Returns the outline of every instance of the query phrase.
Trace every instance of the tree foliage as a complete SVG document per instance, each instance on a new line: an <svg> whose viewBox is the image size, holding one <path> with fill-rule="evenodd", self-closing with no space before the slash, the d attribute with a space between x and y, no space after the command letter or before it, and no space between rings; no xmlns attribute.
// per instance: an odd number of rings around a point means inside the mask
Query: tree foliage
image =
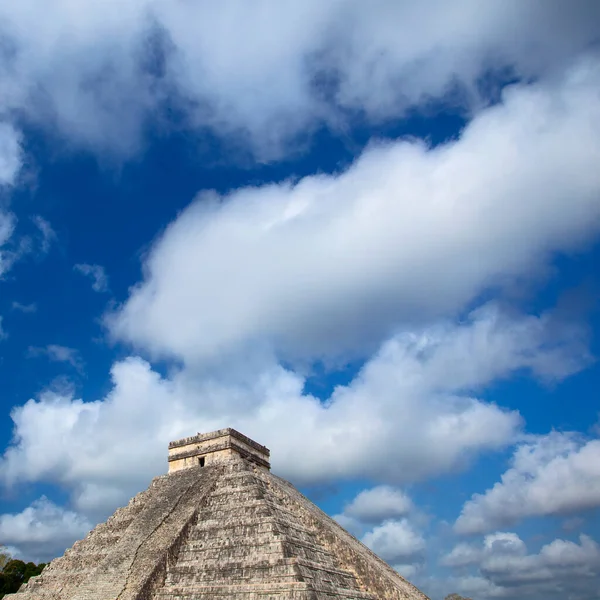
<svg viewBox="0 0 600 600"><path fill-rule="evenodd" d="M22 584L27 582L33 576L39 575L42 571L45 565L44 563L36 564L32 562L25 563L24 561L16 559L12 559L5 552L0 555L1 564L0 569L0 599L6 594L17 592Z"/></svg>
<svg viewBox="0 0 600 600"><path fill-rule="evenodd" d="M444 600L472 600L471 598L467 598L455 593L450 593L452 594L447 595Z"/></svg>
<svg viewBox="0 0 600 600"><path fill-rule="evenodd" d="M0 549L0 573L1 573L6 565L11 559L12 558L8 552L2 551Z"/></svg>

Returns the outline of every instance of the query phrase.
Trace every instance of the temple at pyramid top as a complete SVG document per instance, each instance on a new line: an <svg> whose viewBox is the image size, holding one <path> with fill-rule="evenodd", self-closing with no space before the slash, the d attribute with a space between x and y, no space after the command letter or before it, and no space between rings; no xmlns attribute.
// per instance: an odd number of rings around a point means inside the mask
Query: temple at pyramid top
<svg viewBox="0 0 600 600"><path fill-rule="evenodd" d="M256 442L232 428L226 428L215 431L184 438L169 443L169 473L192 467L209 465L228 461L238 456L250 461L261 467L270 469L270 450L264 446Z"/></svg>
<svg viewBox="0 0 600 600"><path fill-rule="evenodd" d="M291 484L270 472L268 449L233 429L227 428L170 442L168 456L169 472L154 479L146 490L141 492L45 568L39 576L31 578L16 594L5 596L6 600L398 600L429 600L426 596L305 497Z"/></svg>

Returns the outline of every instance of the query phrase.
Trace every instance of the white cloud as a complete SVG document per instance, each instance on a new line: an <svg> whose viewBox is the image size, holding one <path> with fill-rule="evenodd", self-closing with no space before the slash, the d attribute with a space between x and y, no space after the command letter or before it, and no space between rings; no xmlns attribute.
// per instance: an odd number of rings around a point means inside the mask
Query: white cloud
<svg viewBox="0 0 600 600"><path fill-rule="evenodd" d="M92 279L92 289L97 292L104 292L108 291L108 277L106 274L104 267L96 264L92 265L83 263L74 265L74 270Z"/></svg>
<svg viewBox="0 0 600 600"><path fill-rule="evenodd" d="M386 560L405 577L412 577L421 569L426 544L417 522L423 517L415 508L410 498L401 489L386 485L381 485L360 491L344 508L343 513L333 516L342 526L359 538L377 554Z"/></svg>
<svg viewBox="0 0 600 600"><path fill-rule="evenodd" d="M422 516L415 508L409 496L399 488L388 485L380 485L365 489L360 492L348 503L344 507L342 513L338 514L333 517L341 525L356 536L360 538L377 526L389 520L399 520L403 517L409 517L415 521Z"/></svg>
<svg viewBox="0 0 600 600"><path fill-rule="evenodd" d="M574 251L600 229L600 62L588 61L571 71L561 82L513 88L505 93L504 103L479 114L464 131L460 139L430 151L421 142L400 142L372 146L342 175L307 177L298 182L241 189L220 200L205 194L178 217L156 243L144 265L145 280L135 288L122 309L107 319L114 335L158 356L174 356L189 364L220 358L248 347L269 346L287 360L329 358L374 348L398 326L455 313L485 290L513 283L539 271L556 252Z"/></svg>
<svg viewBox="0 0 600 600"><path fill-rule="evenodd" d="M0 341L4 340L8 338L8 333L4 330L3 325L3 318L4 317L0 316Z"/></svg>
<svg viewBox="0 0 600 600"><path fill-rule="evenodd" d="M557 539L543 546L537 554L528 553L525 543L514 533L496 533L485 537L482 545L469 544L470 554L468 563L457 559L465 556L465 549L457 547L444 559L447 566L463 567L467 564L476 565L478 573L458 577L452 582L461 593L472 594L478 599L503 598L518 600L525 597L538 600L570 598L581 600L591 600L596 597L600 579L600 546L588 536L580 535L578 543L567 540Z"/></svg>
<svg viewBox="0 0 600 600"><path fill-rule="evenodd" d="M406 579L413 582L415 578L419 572L421 565L413 563L406 564L395 564L393 567L396 571Z"/></svg>
<svg viewBox="0 0 600 600"><path fill-rule="evenodd" d="M345 113L362 111L368 118L379 119L401 113L416 103L445 94L451 85L461 84L476 105L478 79L490 69L511 68L526 79L544 75L591 45L600 33L598 4L592 0L573 0L567 8L560 1L534 0L527 3L497 0L482 4L476 0L414 2L378 1L367 4L353 0L270 2L172 2L168 0L131 0L125 8L120 2L56 2L52 15L41 21L38 16L46 5L40 0L5 3L0 8L3 37L14 51L0 55L0 77L3 85L0 112L8 113L16 108L44 124L56 126L75 141L128 154L137 149L146 119L157 112L167 97L185 107L189 124L213 127L218 134L235 132L264 154L321 120L342 127ZM162 52L152 46L162 38Z"/></svg>
<svg viewBox="0 0 600 600"><path fill-rule="evenodd" d="M600 506L600 439L585 441L575 434L553 432L518 447L514 455L511 468L502 475L501 480L483 494L475 494L464 506L454 528L460 533L473 533L485 531L516 522L526 517L570 513Z"/></svg>
<svg viewBox="0 0 600 600"><path fill-rule="evenodd" d="M404 516L412 509L412 503L410 499L402 490L384 485L361 491L344 509L344 514L350 517L366 523L379 523L387 519L391 519Z"/></svg>
<svg viewBox="0 0 600 600"><path fill-rule="evenodd" d="M82 538L92 527L91 523L80 515L74 512L55 505L45 497L41 497L20 513L0 515L0 538L6 544L13 547L13 553L36 562L47 561L61 553L76 540Z"/></svg>
<svg viewBox="0 0 600 600"><path fill-rule="evenodd" d="M391 564L403 564L415 560L424 553L426 546L425 541L421 535L412 526L406 518L399 520L389 520L376 527L362 538L362 541L378 555Z"/></svg>
<svg viewBox="0 0 600 600"><path fill-rule="evenodd" d="M45 356L50 360L54 362L66 362L80 372L83 370L83 362L78 351L76 349L54 344L50 344L44 347L36 347L30 346L27 353L28 357L34 357Z"/></svg>
<svg viewBox="0 0 600 600"><path fill-rule="evenodd" d="M475 564L481 559L481 550L472 544L466 543L460 543L455 546L452 551L440 559L440 564L444 566L455 567L463 567L468 565Z"/></svg>
<svg viewBox="0 0 600 600"><path fill-rule="evenodd" d="M486 556L490 556L497 553L504 555L512 555L521 556L526 554L526 547L524 543L517 534L509 532L496 532L496 533L485 536L482 547L472 543L460 543L455 546L450 553L446 555L440 560L440 564L451 567L463 567L469 565L480 563Z"/></svg>
<svg viewBox="0 0 600 600"><path fill-rule="evenodd" d="M230 365L224 373L184 369L164 379L139 357L118 362L112 368L113 390L102 400L85 403L64 392L49 392L12 410L16 437L5 453L0 470L6 482L51 481L71 490L74 508L101 515L146 486L152 476L164 472L167 442L192 432L233 426L272 448L273 470L301 485L338 479L367 478L391 485L418 480L464 467L473 456L511 444L522 423L519 415L478 399L465 392L535 364L573 362L570 344L561 339L548 340L538 318L507 319L491 308L481 310L461 325L441 325L390 339L347 386L339 386L325 403L302 393L304 378L273 363L256 371L251 363L248 371ZM557 359L557 347L565 356L564 362Z"/></svg>

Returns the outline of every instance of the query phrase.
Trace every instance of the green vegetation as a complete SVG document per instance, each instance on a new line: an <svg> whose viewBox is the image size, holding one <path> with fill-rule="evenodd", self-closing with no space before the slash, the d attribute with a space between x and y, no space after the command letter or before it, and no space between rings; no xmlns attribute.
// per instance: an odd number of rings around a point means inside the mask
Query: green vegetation
<svg viewBox="0 0 600 600"><path fill-rule="evenodd" d="M26 582L33 576L39 575L45 566L44 562L37 565L32 562L25 563L23 560L12 559L8 553L0 552L0 599L7 594L17 592L21 585Z"/></svg>

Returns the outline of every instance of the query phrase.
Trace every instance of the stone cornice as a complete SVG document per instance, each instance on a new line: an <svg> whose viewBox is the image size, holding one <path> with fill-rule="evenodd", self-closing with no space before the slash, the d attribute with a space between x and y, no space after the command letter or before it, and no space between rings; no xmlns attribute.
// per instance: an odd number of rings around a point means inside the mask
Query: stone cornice
<svg viewBox="0 0 600 600"><path fill-rule="evenodd" d="M232 428L226 428L203 434L197 434L197 435L173 441L169 443L169 449L172 449L185 446L190 444L203 442L222 437L229 436L232 438L236 438L245 444L270 457L270 450L266 447L258 443ZM183 456L178 454L177 456Z"/></svg>

